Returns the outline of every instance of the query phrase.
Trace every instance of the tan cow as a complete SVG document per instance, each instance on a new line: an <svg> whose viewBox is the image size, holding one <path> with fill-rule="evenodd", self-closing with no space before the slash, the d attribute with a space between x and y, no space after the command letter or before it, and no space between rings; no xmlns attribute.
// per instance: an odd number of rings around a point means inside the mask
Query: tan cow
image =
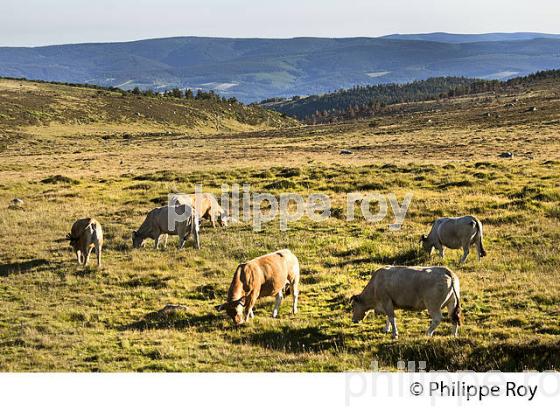
<svg viewBox="0 0 560 410"><path fill-rule="evenodd" d="M84 268L88 263L91 251L95 249L97 260L97 266L101 267L101 257L103 242L103 232L99 222L92 218L84 218L76 221L72 226L71 231L67 236L73 249L76 254L78 264L83 264Z"/></svg>
<svg viewBox="0 0 560 410"><path fill-rule="evenodd" d="M452 322L452 333L455 337L458 333L458 328L462 321L460 302L460 286L458 277L446 267L417 267L387 266L374 272L368 284L360 294L352 296L351 300L353 308L353 322L360 322L372 308L377 314L383 314L387 315L385 330L387 334L391 326L393 338L398 338L394 309L417 310L428 310L432 320L427 332L427 336L432 336L435 330L442 320L442 308L447 307L448 315Z"/></svg>
<svg viewBox="0 0 560 410"><path fill-rule="evenodd" d="M187 205L178 205L176 206L165 206L156 208L150 211L142 224L138 230L133 232L132 239L134 248L140 248L146 238L150 238L154 240L154 248L158 248L160 237L164 235L165 246L167 239L167 235L179 235L179 248L182 249L188 237L192 234L194 242L193 246L197 249L200 249L199 226L199 221L198 216L191 206Z"/></svg>
<svg viewBox="0 0 560 410"><path fill-rule="evenodd" d="M463 249L463 255L460 260L460 263L464 263L470 252L470 248L472 245L476 246L479 259L487 255L483 245L483 233L482 224L475 216L462 216L464 217L446 218L439 218L433 224L429 235L422 235L420 240L425 251L430 254L433 248L437 249L442 258L444 255L444 247L451 249Z"/></svg>
<svg viewBox="0 0 560 410"><path fill-rule="evenodd" d="M233 320L235 324L239 325L254 317L253 308L259 297L276 296L275 304L272 316L276 319L283 297L284 290L287 285L293 296L292 313L296 315L299 292L298 288L300 275L298 258L289 249L283 249L254 259L239 265L236 269L228 293L227 302L215 307L219 311L224 310Z"/></svg>
<svg viewBox="0 0 560 410"><path fill-rule="evenodd" d="M219 204L214 195L207 193L201 193L198 202L197 201L196 194L186 195L188 194L176 194L172 196L169 203L170 205L183 204L194 206L197 210L200 218L210 220L215 229L217 221L222 227L227 227L228 219L227 215L223 208Z"/></svg>

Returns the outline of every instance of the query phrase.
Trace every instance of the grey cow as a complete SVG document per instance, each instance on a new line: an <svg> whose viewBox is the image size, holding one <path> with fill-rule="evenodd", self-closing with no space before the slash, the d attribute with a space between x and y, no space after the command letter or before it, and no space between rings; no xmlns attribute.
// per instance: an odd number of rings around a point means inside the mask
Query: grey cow
<svg viewBox="0 0 560 410"><path fill-rule="evenodd" d="M193 235L194 242L193 247L199 250L200 246L199 230L200 231L198 215L190 205L178 205L176 206L164 206L151 210L138 230L133 232L132 239L134 248L140 248L146 238L152 238L155 242L154 246L156 250L159 244L160 236L165 234L165 243L167 240L167 235L179 235L179 248L183 248L184 244L190 235Z"/></svg>
<svg viewBox="0 0 560 410"><path fill-rule="evenodd" d="M427 236L423 234L420 239L424 250L430 254L433 248L438 250L441 257L444 257L444 247L451 249L463 249L463 255L460 260L460 263L464 263L470 252L470 247L475 245L477 249L479 259L487 254L483 246L483 231L482 224L475 216L461 216L463 217L445 218L439 218L433 224L430 232Z"/></svg>
<svg viewBox="0 0 560 410"><path fill-rule="evenodd" d="M447 306L449 318L452 322L452 335L457 336L459 327L462 321L460 302L460 286L458 277L446 267L417 267L387 266L374 272L369 282L360 294L352 296L351 301L353 309L353 322L356 323L362 320L372 308L378 314L383 314L387 315L385 330L387 334L391 328L393 338L398 338L398 333L394 310L398 309L413 310L428 310L432 320L426 334L431 337L443 318L442 309Z"/></svg>

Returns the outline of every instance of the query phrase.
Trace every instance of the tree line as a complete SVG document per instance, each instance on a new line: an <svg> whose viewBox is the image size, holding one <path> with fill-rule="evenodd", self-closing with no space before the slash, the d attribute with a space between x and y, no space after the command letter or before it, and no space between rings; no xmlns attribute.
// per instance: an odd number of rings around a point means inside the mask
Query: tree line
<svg viewBox="0 0 560 410"><path fill-rule="evenodd" d="M270 99L260 102L268 107L311 124L344 121L361 118L367 118L383 111L386 106L403 103L433 100L476 94L502 91L513 86L525 85L545 79L560 79L560 70L550 70L537 72L523 77L517 77L506 81L477 79L462 77L436 77L404 84L388 84L357 86L322 95L314 95L303 98L298 96L291 99Z"/></svg>

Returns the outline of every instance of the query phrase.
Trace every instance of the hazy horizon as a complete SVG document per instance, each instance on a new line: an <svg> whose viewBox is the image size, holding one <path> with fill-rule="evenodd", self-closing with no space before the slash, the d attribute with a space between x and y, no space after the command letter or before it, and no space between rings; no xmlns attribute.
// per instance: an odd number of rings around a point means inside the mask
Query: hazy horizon
<svg viewBox="0 0 560 410"><path fill-rule="evenodd" d="M507 34L529 34L556 35L560 36L560 33L544 32L537 32L515 31L513 32L482 32L478 33L438 32L414 32L406 33L402 32L396 33L388 33L377 36L343 36L337 37L315 36L270 37L243 37L221 36L180 35L163 37L154 37L138 38L126 40L104 41L96 41L74 42L46 44L15 46L4 45L0 44L0 47L27 48L33 48L53 46L92 44L107 44L128 43L153 40L160 40L174 38L202 38L250 40L250 39L267 40L288 40L300 38L331 39L369 38L381 38L394 35L428 35L435 34L458 35L484 35Z"/></svg>
<svg viewBox="0 0 560 410"><path fill-rule="evenodd" d="M304 0L285 0L282 4L258 2L254 0L207 0L203 3L192 0L122 0L117 3L109 0L99 0L94 4L84 0L60 0L54 5L38 0L3 0L5 12L0 15L0 46L29 47L65 44L123 42L174 37L260 38L283 39L301 37L336 38L361 37L377 37L394 34L444 33L467 34L536 32L541 33L557 33L560 4L555 0L521 0L514 3L506 0L473 0L466 6L460 0L429 0L418 2L399 0L385 2L374 0L324 1Z"/></svg>

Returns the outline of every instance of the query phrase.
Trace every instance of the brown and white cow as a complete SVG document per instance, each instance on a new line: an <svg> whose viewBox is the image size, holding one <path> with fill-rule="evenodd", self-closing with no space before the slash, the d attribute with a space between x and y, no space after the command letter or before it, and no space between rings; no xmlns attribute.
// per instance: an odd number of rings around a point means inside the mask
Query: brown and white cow
<svg viewBox="0 0 560 410"><path fill-rule="evenodd" d="M72 226L71 231L67 236L67 237L76 255L78 264L81 264L85 267L88 263L91 251L95 249L97 260L97 266L101 267L101 258L103 242L103 232L100 223L96 220L92 218L85 218L77 220Z"/></svg>
<svg viewBox="0 0 560 410"><path fill-rule="evenodd" d="M276 319L283 298L285 289L289 289L293 295L292 313L296 315L298 301L300 272L298 259L290 250L285 249L264 255L239 265L236 269L228 291L227 302L215 307L219 311L225 310L229 317L233 319L235 324L239 325L254 317L253 309L258 297L275 296L276 300L272 315Z"/></svg>
<svg viewBox="0 0 560 410"><path fill-rule="evenodd" d="M394 309L412 310L428 310L432 320L427 332L427 336L432 336L443 317L442 310L445 306L452 323L452 334L456 336L462 320L460 302L460 286L458 277L446 267L417 267L387 266L374 272L369 282L360 294L352 296L351 301L353 309L353 322L357 323L363 319L371 309L378 314L383 314L387 316L385 330L387 334L391 327L393 338L398 338Z"/></svg>
<svg viewBox="0 0 560 410"><path fill-rule="evenodd" d="M227 215L223 208L219 204L215 196L209 193L200 193L198 199L196 194L186 195L188 194L174 194L171 198L169 202L170 205L183 204L194 206L197 210L200 218L210 220L214 228L218 222L223 227L227 227L228 219Z"/></svg>
<svg viewBox="0 0 560 410"><path fill-rule="evenodd" d="M464 217L446 218L439 218L433 224L430 232L427 236L423 234L420 239L424 251L430 254L433 248L437 249L442 258L444 255L444 247L451 249L463 249L463 255L460 260L460 263L464 263L470 252L470 247L475 244L479 258L486 256L486 252L483 246L483 233L482 224L475 216L462 216Z"/></svg>

